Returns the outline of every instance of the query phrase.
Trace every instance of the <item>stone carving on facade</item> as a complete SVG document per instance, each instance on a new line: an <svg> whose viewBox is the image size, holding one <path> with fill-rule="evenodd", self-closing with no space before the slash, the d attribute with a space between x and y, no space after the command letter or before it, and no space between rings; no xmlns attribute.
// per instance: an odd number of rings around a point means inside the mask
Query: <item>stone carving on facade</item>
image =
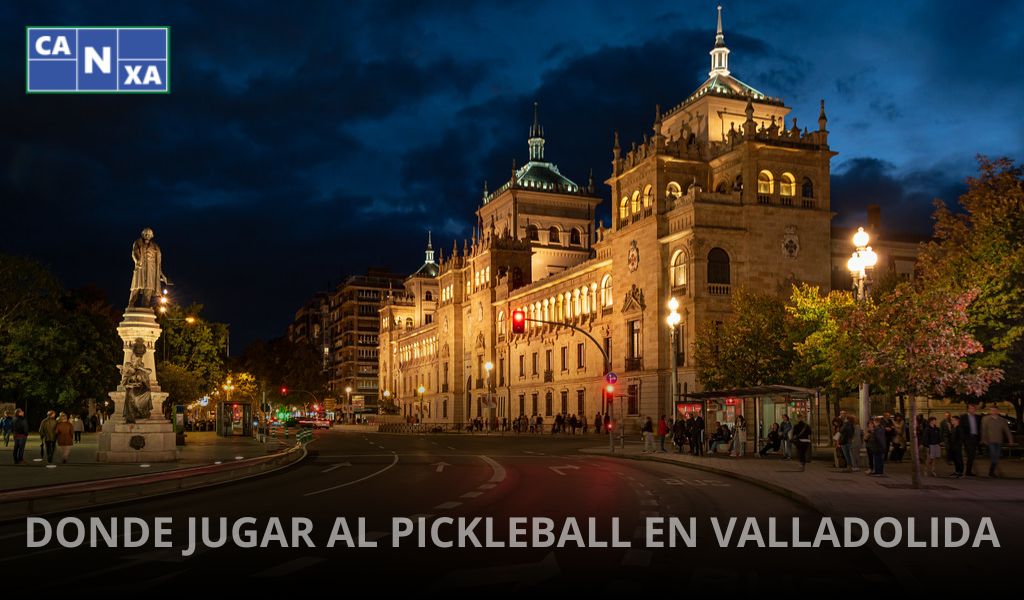
<svg viewBox="0 0 1024 600"><path fill-rule="evenodd" d="M797 258L800 248L798 235L797 235L795 226L790 225L785 227L785 232L782 241L782 252L785 257L792 259Z"/></svg>
<svg viewBox="0 0 1024 600"><path fill-rule="evenodd" d="M634 283L631 288L626 294L621 311L622 313L643 311L646 308L643 291Z"/></svg>
<svg viewBox="0 0 1024 600"><path fill-rule="evenodd" d="M636 240L631 240L630 246L627 257L627 262L630 273L636 271L639 265L640 258Z"/></svg>

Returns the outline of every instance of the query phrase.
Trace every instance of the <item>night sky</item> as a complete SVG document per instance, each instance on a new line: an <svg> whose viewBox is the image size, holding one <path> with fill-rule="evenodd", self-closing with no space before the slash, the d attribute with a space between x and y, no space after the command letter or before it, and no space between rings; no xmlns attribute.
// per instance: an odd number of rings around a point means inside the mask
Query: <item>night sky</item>
<svg viewBox="0 0 1024 600"><path fill-rule="evenodd" d="M32 256L50 266L68 286L99 285L117 306L126 303L131 274L130 246L144 226L154 227L177 301L205 303L205 317L232 323L233 345L282 335L294 312L311 293L374 264L410 273L422 262L427 228L444 251L470 232L485 179L494 188L508 179L513 158L524 163L533 102L538 100L547 138L546 155L579 184L592 167L598 184L609 175L613 130L628 144L649 132L656 104L675 106L706 79L714 37L715 3L677 0L661 2L407 2L122 2L6 2L1 5L0 103L0 251ZM819 98L826 98L833 151L832 202L840 226L863 222L865 205L880 202L888 231L929 232L932 198L956 201L979 153L1020 159L1024 145L1024 3L912 2L728 2L723 7L732 74L768 95L783 97L801 125L816 128ZM171 25L172 93L166 96L25 95L25 25ZM607 187L599 184L603 215L608 223Z"/></svg>

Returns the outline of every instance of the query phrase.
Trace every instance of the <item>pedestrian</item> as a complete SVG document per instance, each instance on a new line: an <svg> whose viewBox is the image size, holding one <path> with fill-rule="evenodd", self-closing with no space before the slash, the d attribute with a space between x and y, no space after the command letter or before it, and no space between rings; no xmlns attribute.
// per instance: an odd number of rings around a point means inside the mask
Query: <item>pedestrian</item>
<svg viewBox="0 0 1024 600"><path fill-rule="evenodd" d="M746 447L746 435L745 418L741 415L737 415L735 423L735 427L733 433L733 444L732 451L730 454L731 457L742 457L745 455Z"/></svg>
<svg viewBox="0 0 1024 600"><path fill-rule="evenodd" d="M73 428L74 436L74 443L80 443L81 441L82 435L84 431L84 422L76 414L71 423Z"/></svg>
<svg viewBox="0 0 1024 600"><path fill-rule="evenodd" d="M853 424L848 417L844 417L843 422L840 426L837 433L838 437L838 442L842 457L845 463L845 469L848 473L853 471L852 447L854 432Z"/></svg>
<svg viewBox="0 0 1024 600"><path fill-rule="evenodd" d="M665 441L670 429L666 421L666 416L662 414L657 425L657 434L659 438L659 453L667 453L667 449L665 447Z"/></svg>
<svg viewBox="0 0 1024 600"><path fill-rule="evenodd" d="M959 416L952 416L950 434L947 444L947 455L954 467L954 473L950 476L958 479L963 477L964 473L963 453L964 437L964 431L961 426L961 420Z"/></svg>
<svg viewBox="0 0 1024 600"><path fill-rule="evenodd" d="M793 427L788 414L783 414L779 430L781 441L781 446L784 460L790 460L792 457L792 441L791 436Z"/></svg>
<svg viewBox="0 0 1024 600"><path fill-rule="evenodd" d="M980 441L981 431L981 421L980 416L976 414L977 406L974 404L969 404L966 412L960 417L960 426L963 430L963 437L966 456L966 462L964 475L970 477L976 476L974 469L974 463Z"/></svg>
<svg viewBox="0 0 1024 600"><path fill-rule="evenodd" d="M767 435L766 443L759 453L759 457L765 457L769 451L776 452L780 450L781 444L781 440L780 427L778 423L773 423L770 430Z"/></svg>
<svg viewBox="0 0 1024 600"><path fill-rule="evenodd" d="M29 432L28 422L22 409L19 408L15 410L15 416L12 425L12 432L14 439L13 460L15 465L24 463L25 448Z"/></svg>
<svg viewBox="0 0 1024 600"><path fill-rule="evenodd" d="M72 447L74 443L74 428L66 415L62 414L58 422L55 427L55 432L56 442L60 449L61 453L61 463L66 464Z"/></svg>
<svg viewBox="0 0 1024 600"><path fill-rule="evenodd" d="M594 421L594 433L600 435L602 432L602 426L601 428L603 422L601 412L597 412Z"/></svg>
<svg viewBox="0 0 1024 600"><path fill-rule="evenodd" d="M864 441L864 433L859 423L857 416L850 414L847 419L853 424L853 438L851 444L851 452L852 464L850 465L854 471L859 471L859 467L860 453L863 447Z"/></svg>
<svg viewBox="0 0 1024 600"><path fill-rule="evenodd" d="M52 464L56 445L56 427L57 423L54 410L49 410L46 417L40 424L39 433L47 462Z"/></svg>
<svg viewBox="0 0 1024 600"><path fill-rule="evenodd" d="M874 427L870 431L871 434L867 441L868 452L871 453L872 458L871 462L872 468L870 475L875 476L884 476L884 468L885 456L887 445L887 440L886 429L882 423L874 422Z"/></svg>
<svg viewBox="0 0 1024 600"><path fill-rule="evenodd" d="M2 433L5 447L9 445L9 443L13 428L13 419L9 413L5 413L2 419L0 419L0 433Z"/></svg>
<svg viewBox="0 0 1024 600"><path fill-rule="evenodd" d="M907 448L907 425L901 414L897 413L893 420L893 427L894 433L892 441L892 448L889 459L897 463L901 462Z"/></svg>
<svg viewBox="0 0 1024 600"><path fill-rule="evenodd" d="M682 419L676 419L672 426L672 432L674 445L677 447L677 453L682 453L687 440L687 433L685 423Z"/></svg>
<svg viewBox="0 0 1024 600"><path fill-rule="evenodd" d="M925 470L926 474L936 477L935 468L935 458L941 458L941 449L942 433L938 426L937 417L930 417L927 422L927 426L923 430L921 443L926 453Z"/></svg>
<svg viewBox="0 0 1024 600"><path fill-rule="evenodd" d="M951 413L946 412L940 425L941 437L941 445L946 448L947 464L951 464L951 459L949 454L950 440L953 426L952 423Z"/></svg>
<svg viewBox="0 0 1024 600"><path fill-rule="evenodd" d="M647 417L642 427L642 433L644 444L643 454L644 453L654 452L654 426L651 418Z"/></svg>
<svg viewBox="0 0 1024 600"><path fill-rule="evenodd" d="M800 470L804 471L806 467L807 456L811 443L811 428L804 420L802 412L797 414L797 422L794 426L792 433L793 440L796 446L800 465Z"/></svg>
<svg viewBox="0 0 1024 600"><path fill-rule="evenodd" d="M842 449L842 445L841 441L842 437L842 428L846 423L846 412L841 410L831 422L831 432L833 443L833 454L834 464L836 469L846 468L849 466L840 463L845 462L845 455Z"/></svg>
<svg viewBox="0 0 1024 600"><path fill-rule="evenodd" d="M982 432L980 442L987 445L990 460L989 477L997 478L1002 476L998 467L1003 443L1010 444L1014 441L1006 420L1000 416L1000 411L996 406L992 406L989 414L982 418L981 425Z"/></svg>
<svg viewBox="0 0 1024 600"><path fill-rule="evenodd" d="M693 419L693 434L691 438L691 444L694 451L694 455L699 456L704 456L704 443L703 443L705 423L703 418L698 412Z"/></svg>

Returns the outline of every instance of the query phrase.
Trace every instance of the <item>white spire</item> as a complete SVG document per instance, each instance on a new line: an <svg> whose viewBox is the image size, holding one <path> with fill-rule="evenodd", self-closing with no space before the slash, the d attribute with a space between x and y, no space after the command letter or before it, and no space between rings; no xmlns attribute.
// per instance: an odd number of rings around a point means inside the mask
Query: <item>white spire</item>
<svg viewBox="0 0 1024 600"><path fill-rule="evenodd" d="M534 122L530 129L530 136L528 140L531 161L543 161L544 136L543 129L539 124L538 103L534 101Z"/></svg>
<svg viewBox="0 0 1024 600"><path fill-rule="evenodd" d="M708 77L713 77L717 75L729 76L728 63L728 58L729 50L725 45L722 24L722 8L719 4L717 8L718 13L717 30L715 45L711 52L711 70Z"/></svg>
<svg viewBox="0 0 1024 600"><path fill-rule="evenodd" d="M426 252L426 258L425 262L431 264L435 262L434 255L434 251L432 245L432 232L428 229L428 242Z"/></svg>

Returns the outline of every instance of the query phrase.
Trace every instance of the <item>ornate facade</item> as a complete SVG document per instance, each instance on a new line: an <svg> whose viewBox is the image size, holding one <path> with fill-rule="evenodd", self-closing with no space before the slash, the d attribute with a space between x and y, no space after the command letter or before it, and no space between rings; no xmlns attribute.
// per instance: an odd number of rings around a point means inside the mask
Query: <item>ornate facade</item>
<svg viewBox="0 0 1024 600"><path fill-rule="evenodd" d="M787 294L792 283L806 282L830 289L833 247L830 238L830 148L823 100L813 130L785 124L791 109L780 99L764 95L730 74L720 15L709 78L682 103L666 112L656 109L651 134L623 149L615 135L611 175L606 181L613 199L611 228L595 223L594 211L599 202L592 184L578 186L544 158L544 135L536 115L528 138L530 160L496 191L484 193L473 238L435 262L430 248L423 268L407 279L405 292L389 296L381 306L380 387L400 405L403 413L429 422L464 423L473 418L574 414L591 421L603 406L604 349L618 378L615 409L633 427L641 416L656 416L669 410L672 352L678 356L678 393L699 390L691 350L694 332L704 323L723 320L730 309L730 297L738 287ZM679 299L681 318L677 348L671 348L666 303L671 296ZM523 308L529 320L525 335L511 335L508 315ZM726 407L710 418L731 420Z"/></svg>

